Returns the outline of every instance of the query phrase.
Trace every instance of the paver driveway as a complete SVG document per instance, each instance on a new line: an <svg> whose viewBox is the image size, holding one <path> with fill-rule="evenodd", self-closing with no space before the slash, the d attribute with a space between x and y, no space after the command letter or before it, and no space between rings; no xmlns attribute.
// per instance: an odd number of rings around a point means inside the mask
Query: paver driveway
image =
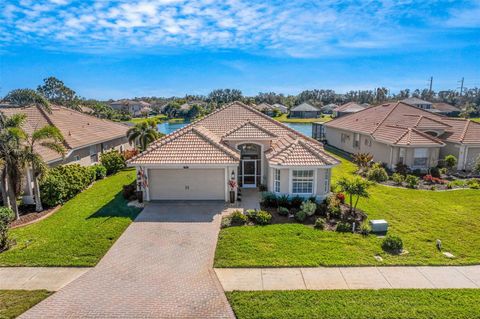
<svg viewBox="0 0 480 319"><path fill-rule="evenodd" d="M52 296L26 312L21 318L233 318L234 316L212 267L223 203L207 202L183 202L149 204L119 239L96 267Z"/></svg>

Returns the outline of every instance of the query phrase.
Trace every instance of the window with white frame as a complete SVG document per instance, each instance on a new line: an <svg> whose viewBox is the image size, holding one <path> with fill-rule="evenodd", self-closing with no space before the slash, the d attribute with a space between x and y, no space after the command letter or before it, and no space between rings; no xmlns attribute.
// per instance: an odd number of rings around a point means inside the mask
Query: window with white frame
<svg viewBox="0 0 480 319"><path fill-rule="evenodd" d="M359 148L360 146L360 134L358 133L354 133L353 144L353 148Z"/></svg>
<svg viewBox="0 0 480 319"><path fill-rule="evenodd" d="M330 190L330 169L326 169L325 172L324 179L325 177L324 184L324 193L328 193Z"/></svg>
<svg viewBox="0 0 480 319"><path fill-rule="evenodd" d="M426 148L415 148L414 151L414 159L413 166L416 167L423 167L427 166L428 158L428 149Z"/></svg>
<svg viewBox="0 0 480 319"><path fill-rule="evenodd" d="M292 175L292 193L297 194L312 194L313 192L314 176L314 171L312 170L293 170Z"/></svg>
<svg viewBox="0 0 480 319"><path fill-rule="evenodd" d="M400 163L404 164L405 160L406 150L405 148L400 148L399 151L399 156L398 163Z"/></svg>
<svg viewBox="0 0 480 319"><path fill-rule="evenodd" d="M90 158L92 163L94 163L98 162L98 158L97 149L96 145L92 145L91 147L90 145Z"/></svg>
<svg viewBox="0 0 480 319"><path fill-rule="evenodd" d="M274 169L274 192L279 193L280 191L280 170L278 169Z"/></svg>

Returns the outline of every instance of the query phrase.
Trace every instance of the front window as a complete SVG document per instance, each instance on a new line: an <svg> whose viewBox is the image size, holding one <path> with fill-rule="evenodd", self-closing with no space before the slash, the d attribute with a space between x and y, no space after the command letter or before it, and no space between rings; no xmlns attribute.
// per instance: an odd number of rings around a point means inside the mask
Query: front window
<svg viewBox="0 0 480 319"><path fill-rule="evenodd" d="M312 170L294 170L292 176L292 193L297 194L312 194L313 192L314 175L314 171Z"/></svg>
<svg viewBox="0 0 480 319"><path fill-rule="evenodd" d="M96 145L92 145L94 146L90 146L90 158L92 163L94 163L98 162L98 157Z"/></svg>
<svg viewBox="0 0 480 319"><path fill-rule="evenodd" d="M406 150L405 148L400 148L399 151L399 158L398 162L403 164L404 163Z"/></svg>
<svg viewBox="0 0 480 319"><path fill-rule="evenodd" d="M325 175L324 178L325 176L324 187L324 192L327 193L330 191L330 169L326 169L325 171Z"/></svg>
<svg viewBox="0 0 480 319"><path fill-rule="evenodd" d="M353 146L355 148L359 148L360 146L360 134L356 133L354 133Z"/></svg>
<svg viewBox="0 0 480 319"><path fill-rule="evenodd" d="M279 193L280 191L280 170L278 169L274 169L274 192Z"/></svg>
<svg viewBox="0 0 480 319"><path fill-rule="evenodd" d="M428 156L428 149L424 148L416 148L414 151L414 159L413 166L416 167L423 167L427 166Z"/></svg>

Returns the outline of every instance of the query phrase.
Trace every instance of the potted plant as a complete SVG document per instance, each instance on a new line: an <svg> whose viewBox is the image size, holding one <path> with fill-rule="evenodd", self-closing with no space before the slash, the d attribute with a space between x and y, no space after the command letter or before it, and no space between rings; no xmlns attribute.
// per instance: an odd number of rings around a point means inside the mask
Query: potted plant
<svg viewBox="0 0 480 319"><path fill-rule="evenodd" d="M230 189L230 203L234 203L235 201L235 190L237 186L237 182L233 179L232 179L228 182Z"/></svg>

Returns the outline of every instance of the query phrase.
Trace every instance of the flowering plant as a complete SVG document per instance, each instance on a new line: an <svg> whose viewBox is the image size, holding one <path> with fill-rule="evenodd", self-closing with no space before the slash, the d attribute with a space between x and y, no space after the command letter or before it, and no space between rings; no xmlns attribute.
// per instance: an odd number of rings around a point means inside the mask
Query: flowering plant
<svg viewBox="0 0 480 319"><path fill-rule="evenodd" d="M228 184L232 191L233 190L237 187L237 182L234 180L229 180Z"/></svg>

